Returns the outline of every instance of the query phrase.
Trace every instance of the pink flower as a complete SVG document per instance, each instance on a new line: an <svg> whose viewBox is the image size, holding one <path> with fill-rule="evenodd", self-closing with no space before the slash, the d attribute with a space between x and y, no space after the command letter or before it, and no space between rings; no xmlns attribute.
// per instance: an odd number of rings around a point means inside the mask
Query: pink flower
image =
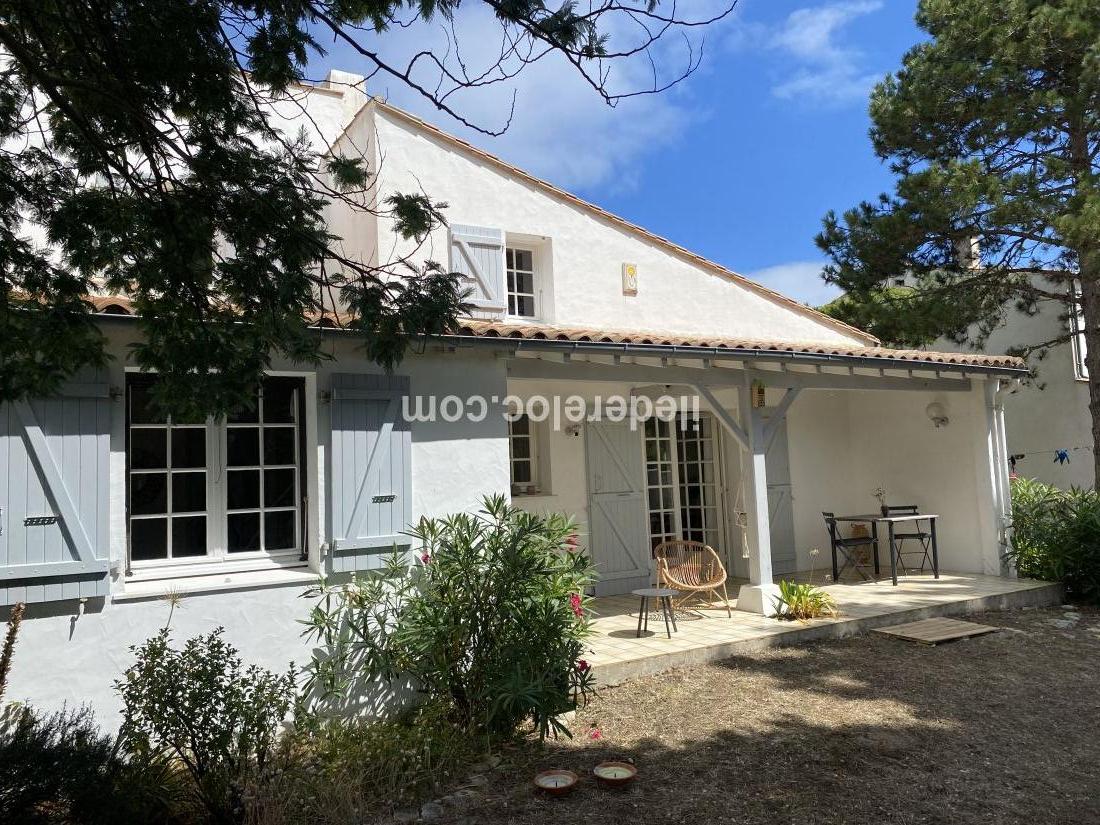
<svg viewBox="0 0 1100 825"><path fill-rule="evenodd" d="M579 617L583 616L584 611L582 605L582 601L579 594L574 593L570 595L570 604L573 611L576 616Z"/></svg>
<svg viewBox="0 0 1100 825"><path fill-rule="evenodd" d="M566 542L569 552L574 552L578 549L579 537L575 533L567 536Z"/></svg>
<svg viewBox="0 0 1100 825"><path fill-rule="evenodd" d="M581 659L577 661L576 670L581 673L586 673L590 668L590 666L585 659Z"/></svg>
<svg viewBox="0 0 1100 825"><path fill-rule="evenodd" d="M431 557L429 553L423 552L420 557L421 562L426 565L430 563Z"/></svg>
<svg viewBox="0 0 1100 825"><path fill-rule="evenodd" d="M598 727L593 727L589 733L589 738L593 740L599 740L603 738L603 734Z"/></svg>

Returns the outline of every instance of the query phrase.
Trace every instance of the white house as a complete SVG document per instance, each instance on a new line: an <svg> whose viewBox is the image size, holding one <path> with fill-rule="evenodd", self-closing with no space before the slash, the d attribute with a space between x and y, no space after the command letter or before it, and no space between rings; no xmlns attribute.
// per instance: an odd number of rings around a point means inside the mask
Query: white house
<svg viewBox="0 0 1100 825"><path fill-rule="evenodd" d="M1032 478L1066 489L1075 486L1089 488L1095 486L1092 427L1089 405L1089 390L1083 333L1075 333L1070 340L1051 347L1034 362L1034 378L1023 383L1005 399L1007 444L1015 472L1022 477ZM1038 345L1066 336L1066 305L1054 302L1039 304L1037 313L1031 316L1011 308L1003 324L993 332L983 346L985 352L1000 353L1024 346ZM935 347L954 348L952 342L940 342Z"/></svg>
<svg viewBox="0 0 1100 825"><path fill-rule="evenodd" d="M871 490L884 485L892 498L940 514L940 563L945 570L1000 574L1008 477L1002 402L1024 367L1013 357L884 350L874 339L593 206L386 103L337 84L309 89L310 105L343 151L362 150L376 170L376 195L421 188L448 204L447 221L415 254L446 263L466 277L478 308L455 334L431 340L388 376L361 356L355 335L338 327L317 326L333 359L317 369L285 362L271 371L254 414L189 427L157 418L143 402L150 380L126 358L136 328L125 299L94 299L115 360L101 373L78 376L56 397L7 404L0 411L0 604L29 603L7 695L48 707L87 700L104 716L118 707L110 684L130 662L128 647L152 635L168 617L167 591L184 595L171 620L178 638L222 625L247 659L276 669L309 656L300 637L304 587L322 571L370 570L415 518L477 507L483 494L508 490L521 508L575 513L601 575L597 594L624 593L649 580L652 544L671 535L702 538L717 548L741 580L738 609L769 611L773 575L809 569L828 544L821 511L866 512L878 506ZM666 394L702 411L697 426L652 417L637 427L613 414L555 426L534 399L600 401L617 397L637 402ZM373 261L409 251L384 220L333 207L331 223L350 253ZM502 414L509 395L525 403L529 416L510 424ZM441 405L433 420L413 420L417 399ZM928 416L932 402L942 414L939 427Z"/></svg>

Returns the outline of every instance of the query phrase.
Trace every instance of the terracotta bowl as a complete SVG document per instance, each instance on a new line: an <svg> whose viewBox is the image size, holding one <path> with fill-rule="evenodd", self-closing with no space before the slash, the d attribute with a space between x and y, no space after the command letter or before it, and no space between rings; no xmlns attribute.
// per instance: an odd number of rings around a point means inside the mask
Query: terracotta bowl
<svg viewBox="0 0 1100 825"><path fill-rule="evenodd" d="M637 769L633 764L619 761L607 761L599 764L593 769L593 773L598 783L608 788L621 788L631 783L637 777Z"/></svg>
<svg viewBox="0 0 1100 825"><path fill-rule="evenodd" d="M563 796L573 791L579 780L578 775L571 771L562 769L553 769L541 772L535 776L534 783L537 788L553 796Z"/></svg>

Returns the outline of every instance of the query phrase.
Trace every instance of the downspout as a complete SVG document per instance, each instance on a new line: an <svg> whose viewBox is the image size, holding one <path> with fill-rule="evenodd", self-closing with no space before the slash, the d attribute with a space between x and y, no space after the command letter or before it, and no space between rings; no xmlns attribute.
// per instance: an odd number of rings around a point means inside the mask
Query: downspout
<svg viewBox="0 0 1100 825"><path fill-rule="evenodd" d="M1009 451L1007 441L1004 401L1010 394L1018 389L1021 384L1019 377L1010 379L998 379L999 387L993 396L993 411L998 440L1002 448L998 463L999 467L998 476L1000 487L1001 529L999 539L1002 546L1001 565L1002 575L1014 577L1015 571L1007 555L1011 549L1012 515L1012 501L1011 482L1009 476Z"/></svg>

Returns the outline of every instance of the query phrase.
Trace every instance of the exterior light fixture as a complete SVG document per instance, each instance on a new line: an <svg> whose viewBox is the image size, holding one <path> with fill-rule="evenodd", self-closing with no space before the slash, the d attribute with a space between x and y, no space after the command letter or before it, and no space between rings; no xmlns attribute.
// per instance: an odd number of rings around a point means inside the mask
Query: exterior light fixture
<svg viewBox="0 0 1100 825"><path fill-rule="evenodd" d="M937 429L948 425L949 419L944 405L939 402L932 402L927 406L925 411L927 416L932 422Z"/></svg>

